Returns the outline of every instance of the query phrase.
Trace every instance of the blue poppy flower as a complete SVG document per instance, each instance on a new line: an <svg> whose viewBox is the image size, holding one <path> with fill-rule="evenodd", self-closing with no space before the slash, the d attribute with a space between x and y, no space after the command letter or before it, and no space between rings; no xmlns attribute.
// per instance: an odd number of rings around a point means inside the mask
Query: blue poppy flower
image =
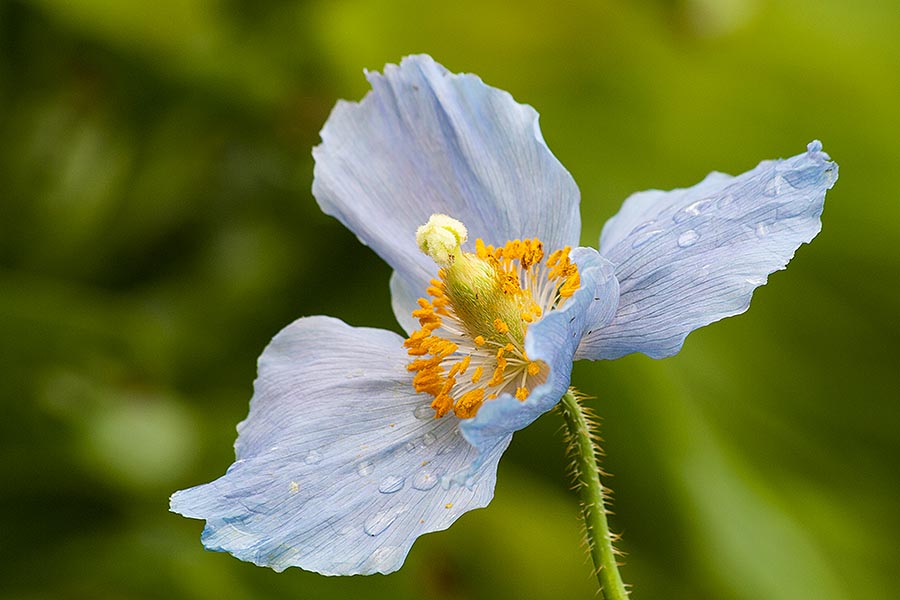
<svg viewBox="0 0 900 600"><path fill-rule="evenodd" d="M238 427L235 462L220 479L173 494L170 509L188 517L207 520L202 539L205 546L280 571L292 565L329 575L387 573L399 569L417 536L449 527L464 512L487 505L493 496L497 465L512 436L555 405L568 388L574 359L612 359L637 351L659 359L676 353L690 331L748 308L752 292L818 233L825 194L837 178L837 169L817 141L791 159L764 162L737 178L714 172L692 188L636 193L604 227L598 250L580 246L579 191L542 139L535 110L470 74L453 75L427 56L414 56L367 76L373 89L360 103L338 102L322 131L322 144L315 148L314 194L323 211L336 217L394 269L390 284L394 312L407 335L352 326L321 316L298 319L275 336L260 358L249 415Z"/></svg>

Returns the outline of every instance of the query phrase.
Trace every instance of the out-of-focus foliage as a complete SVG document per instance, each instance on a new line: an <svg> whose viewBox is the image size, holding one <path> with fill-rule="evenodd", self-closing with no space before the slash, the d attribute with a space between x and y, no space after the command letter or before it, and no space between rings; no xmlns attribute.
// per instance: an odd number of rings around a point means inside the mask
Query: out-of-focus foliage
<svg viewBox="0 0 900 600"><path fill-rule="evenodd" d="M166 513L169 492L216 477L230 464L234 425L245 415L258 353L278 329L300 315L331 314L354 324L396 328L389 308L388 269L336 222L320 214L310 194L312 146L333 102L365 93L362 68L378 69L408 53L427 52L453 70L474 72L540 110L545 139L581 185L585 243L594 245L602 225L630 191L691 185L712 169L741 173L761 159L797 154L816 136L841 165L841 179L828 197L822 235L756 295L751 312L692 334L680 356L659 362L642 357L577 366L574 382L597 397L616 502L612 523L624 534L625 576L637 598L752 600L898 598L899 477L900 245L900 13L895 2L700 0L463 2L223 0L9 0L0 5L0 476L0 596L12 598L594 598L554 414L518 435L502 464L495 503L416 543L405 569L389 577L324 578L294 569L279 575L200 548L200 523Z"/></svg>

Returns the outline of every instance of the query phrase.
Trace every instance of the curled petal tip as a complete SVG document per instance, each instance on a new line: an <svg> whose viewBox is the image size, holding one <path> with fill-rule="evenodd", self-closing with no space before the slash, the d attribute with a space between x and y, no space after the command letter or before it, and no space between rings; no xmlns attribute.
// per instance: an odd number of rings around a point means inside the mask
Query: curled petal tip
<svg viewBox="0 0 900 600"><path fill-rule="evenodd" d="M822 163L831 161L831 158L829 154L823 150L823 145L821 141L816 139L808 143L806 156L811 159L819 161ZM836 171L838 165L833 165L832 171Z"/></svg>
<svg viewBox="0 0 900 600"><path fill-rule="evenodd" d="M600 251L615 264L621 292L615 319L609 326L584 337L580 356L591 358L615 358L637 350L657 359L677 353L689 331L748 309L753 290L766 282L768 274L784 268L801 244L810 242L821 229L821 216L826 193L838 178L838 167L822 149L821 141L815 140L807 145L807 152L786 159L762 162L754 169L736 177L714 173L692 188L638 193L627 199L619 213L604 226Z"/></svg>

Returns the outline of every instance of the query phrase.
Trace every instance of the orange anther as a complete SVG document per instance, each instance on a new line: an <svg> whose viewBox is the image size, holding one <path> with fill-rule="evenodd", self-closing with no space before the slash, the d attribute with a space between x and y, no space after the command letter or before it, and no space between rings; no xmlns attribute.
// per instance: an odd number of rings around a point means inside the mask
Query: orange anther
<svg viewBox="0 0 900 600"><path fill-rule="evenodd" d="M462 395L457 401L454 407L455 414L460 418L470 418L474 416L484 400L484 388L476 388Z"/></svg>
<svg viewBox="0 0 900 600"><path fill-rule="evenodd" d="M496 331L502 334L509 332L509 327L501 318L497 318L493 321L493 325Z"/></svg>

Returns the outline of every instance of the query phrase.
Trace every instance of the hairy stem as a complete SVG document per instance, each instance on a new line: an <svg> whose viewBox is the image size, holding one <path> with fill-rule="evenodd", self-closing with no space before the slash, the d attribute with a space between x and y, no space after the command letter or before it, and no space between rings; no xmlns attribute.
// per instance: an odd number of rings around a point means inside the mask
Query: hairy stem
<svg viewBox="0 0 900 600"><path fill-rule="evenodd" d="M613 542L616 538L609 530L606 510L604 506L604 492L600 480L601 472L598 463L599 449L595 444L595 434L590 417L571 388L561 399L560 408L566 424L576 486L580 491L588 544L603 598L607 600L626 600L628 595L618 570Z"/></svg>

